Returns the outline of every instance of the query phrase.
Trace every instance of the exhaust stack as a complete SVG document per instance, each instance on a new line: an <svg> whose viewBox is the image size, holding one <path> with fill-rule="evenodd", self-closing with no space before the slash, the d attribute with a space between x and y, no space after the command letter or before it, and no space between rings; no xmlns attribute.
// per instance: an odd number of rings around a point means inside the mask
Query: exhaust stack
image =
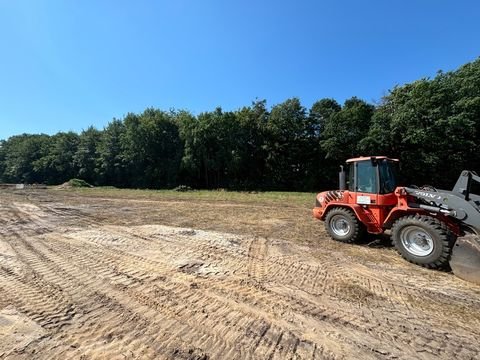
<svg viewBox="0 0 480 360"><path fill-rule="evenodd" d="M340 165L340 169L341 169L339 173L339 190L346 190L346 176L345 171L343 165Z"/></svg>

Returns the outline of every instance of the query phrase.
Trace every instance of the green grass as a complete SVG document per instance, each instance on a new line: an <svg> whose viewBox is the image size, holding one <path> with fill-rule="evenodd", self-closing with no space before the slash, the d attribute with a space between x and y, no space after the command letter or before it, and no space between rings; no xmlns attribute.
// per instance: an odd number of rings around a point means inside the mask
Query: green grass
<svg viewBox="0 0 480 360"><path fill-rule="evenodd" d="M315 198L315 193L299 192L248 192L236 191L214 190L197 190L185 192L180 192L172 190L155 190L133 189L121 189L110 187L96 187L94 188L80 188L70 189L69 191L87 196L100 197L113 197L134 199L171 200L179 200L183 201L191 200L229 202L256 203L276 203L302 205L308 204L310 207L313 203Z"/></svg>

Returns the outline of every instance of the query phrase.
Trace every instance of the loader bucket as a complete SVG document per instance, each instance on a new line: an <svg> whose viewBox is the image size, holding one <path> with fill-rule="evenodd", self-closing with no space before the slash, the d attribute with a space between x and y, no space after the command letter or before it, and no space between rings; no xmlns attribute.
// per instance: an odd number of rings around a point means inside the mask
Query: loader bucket
<svg viewBox="0 0 480 360"><path fill-rule="evenodd" d="M458 238L452 250L452 254L450 262L450 265L454 274L460 278L480 285L480 237L476 235L470 234Z"/></svg>

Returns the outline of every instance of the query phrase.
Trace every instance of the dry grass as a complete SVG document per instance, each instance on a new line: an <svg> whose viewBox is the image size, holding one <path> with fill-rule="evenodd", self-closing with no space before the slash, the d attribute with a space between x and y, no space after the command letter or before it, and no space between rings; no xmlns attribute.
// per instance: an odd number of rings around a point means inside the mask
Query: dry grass
<svg viewBox="0 0 480 360"><path fill-rule="evenodd" d="M317 241L323 230L323 225L312 217L311 210L314 204L315 194L311 193L263 192L256 193L225 191L204 191L178 192L170 190L127 190L111 188L95 188L88 189L50 190L63 197L69 202L80 203L87 201L94 201L99 207L97 216L120 225L138 225L149 222L178 226L230 232L241 234L250 233L258 236L269 237L280 237L302 243L311 243ZM125 216L111 216L112 211L119 212ZM119 204L113 210L111 207L111 202ZM108 203L110 207L100 207Z"/></svg>
<svg viewBox="0 0 480 360"><path fill-rule="evenodd" d="M313 206L315 199L315 193L303 192L278 192L236 191L228 191L223 189L215 190L196 190L184 192L179 192L172 190L154 190L132 189L119 189L111 187L98 187L93 189L85 188L78 188L71 191L82 196L93 197L100 197L138 199L165 200L173 201L174 200L188 200L203 201L251 203L261 204L276 203L282 203L286 205L304 205Z"/></svg>

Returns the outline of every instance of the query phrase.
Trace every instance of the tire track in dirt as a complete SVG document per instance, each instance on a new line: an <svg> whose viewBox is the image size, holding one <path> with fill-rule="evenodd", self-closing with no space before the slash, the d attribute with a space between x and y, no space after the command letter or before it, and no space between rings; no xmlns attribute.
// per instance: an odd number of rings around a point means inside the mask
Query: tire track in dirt
<svg viewBox="0 0 480 360"><path fill-rule="evenodd" d="M43 256L52 259L36 249L36 254L43 254L35 260L33 253L30 260L30 265L40 273L55 274L62 274L63 276L55 276L50 279L64 289L73 288L76 297L83 292L74 286L75 283L81 283L83 288L90 290L83 296L81 296L81 304L87 304L86 309L95 308L95 304L85 299L102 297L104 302L110 303L116 300L104 300L110 298L101 292L104 287L104 283L98 284L98 279L91 275L80 274L78 271L72 271L71 267L65 267L61 266L56 270L52 265L54 261L50 262L49 267L45 268L42 260ZM77 321L82 322L89 322L90 324L85 328L80 330L71 340L73 348L87 348L98 349L101 345L101 338L112 332L117 328L121 328L123 323L116 320L123 313L117 314L111 314L112 310L109 305L106 310L103 306L91 316L92 322L87 319ZM100 333L96 337L94 331L92 335L91 323L96 323ZM108 326L98 326L98 317L104 318ZM113 311L117 307L124 311L125 306L115 305ZM60 265L65 265L69 263L63 258ZM103 289L110 293L115 292L112 288ZM88 339L87 343L76 342L82 339ZM133 328L139 324L130 324ZM133 319L136 317L132 315L128 317ZM55 266L60 264L55 260ZM131 310L130 314L135 314ZM143 321L147 322L146 317ZM48 349L49 352L53 349ZM176 349L171 349L172 352Z"/></svg>
<svg viewBox="0 0 480 360"><path fill-rule="evenodd" d="M95 267L94 272L97 273L103 274L104 272L98 270L100 269L96 268ZM82 259L88 258L90 257L82 256L77 260L82 261ZM58 252L62 252L62 249L55 249L57 253ZM216 326L217 321L215 320L214 324L213 322L212 325L212 326ZM197 303L200 301L197 299L193 299L196 300L192 303ZM213 303L210 298L208 301L209 303ZM190 318L191 317L189 313L186 318ZM191 291L188 289L186 289L187 293ZM178 284L174 286L178 288ZM162 304L165 304L164 300L163 302L162 300ZM243 314L240 318L244 318ZM236 324L236 328L238 328L238 324ZM103 260L105 257L106 256L102 256ZM282 347L283 349L283 344ZM57 251L58 250L60 251ZM75 252L76 254L76 251Z"/></svg>
<svg viewBox="0 0 480 360"><path fill-rule="evenodd" d="M269 278L286 285L299 288L309 293L318 295L327 294L334 297L349 299L341 294L349 290L353 294L379 306L386 302L392 307L401 307L404 312L411 314L416 310L416 304L427 302L432 303L432 309L435 310L435 306L456 305L475 316L480 327L480 318L477 313L480 308L480 298L471 298L453 293L446 294L438 289L432 290L427 282L421 289L414 289L406 285L402 285L392 279L378 277L369 269L360 265L341 261L321 260L321 265L313 264L304 255L302 259L288 258L278 258L268 265Z"/></svg>
<svg viewBox="0 0 480 360"><path fill-rule="evenodd" d="M168 310L169 315L178 317L184 307L186 302L189 304L188 309L195 305L198 308L206 308L207 304L210 304L210 319L201 321L203 319L196 319L195 314L189 313L183 314L180 318L186 322L191 332L182 335L189 338L189 343L195 344L195 340L202 331L205 332L205 324L207 329L211 328L215 330L217 328L220 317L215 317L212 313L212 306L219 303L213 299L203 296L192 296L192 289L188 286L178 283L169 285L171 287L161 290L168 290L163 292L156 288L155 297L149 297L148 292L144 292L129 288L120 288L133 298L143 304L156 310ZM94 262L86 264L87 257L79 255L75 263L83 262L82 270L87 271L89 266L91 266L90 272L107 280L114 278L113 270L109 275L106 269L99 270L102 266ZM218 346L214 348L225 348L226 344L218 339L215 331L209 335ZM227 312L230 310L223 303L223 306L219 305L215 312ZM242 328L239 321L230 329L235 329L238 337L238 332L242 333ZM166 297L158 299L161 293L168 295ZM67 255L70 257L79 252L76 251ZM245 319L244 313L238 317L238 319ZM190 333L194 330L194 334ZM232 347L232 343L228 345Z"/></svg>
<svg viewBox="0 0 480 360"><path fill-rule="evenodd" d="M84 254L78 259L78 263L82 261L82 259L88 259L90 258L92 254L90 253L88 254ZM98 254L95 256L99 258L106 259L108 255L108 254L103 253L102 254ZM95 270L94 272L99 274L103 274L104 272L98 270L100 269L94 269ZM269 299L268 302L270 304L275 304L275 299ZM64 253L66 249L55 249L60 253ZM300 308L294 309L299 312L304 305L304 304L300 304ZM251 301L247 301L247 303L255 302L257 300L255 299ZM147 268L147 270L151 270L151 266ZM112 279L114 279L116 275L112 275ZM334 322L338 321L337 317L336 319L335 317ZM78 249L76 249L75 252L76 253ZM276 306L278 309L278 303L277 306ZM123 259L124 261L127 259ZM153 266L157 266L159 265L155 265ZM116 278L115 281L113 282L116 282ZM278 302L278 298L277 301Z"/></svg>
<svg viewBox="0 0 480 360"><path fill-rule="evenodd" d="M200 317L204 317L204 312L208 304L208 316L207 320L198 319L200 324L203 322L202 327L206 326L215 329L219 327L224 316L215 316L215 313L220 312L224 315L229 313L229 307L219 301L219 299L213 299L205 295L191 298L192 290L190 286L177 282L161 289L155 284L155 296L149 297L149 291L139 291L128 289L127 292L137 299L141 299L147 305L152 306L157 309L160 307L163 309L169 309L175 313L180 313L185 304L189 304L187 308L202 309ZM228 319L235 324L230 326L230 330L235 329L236 333L235 337L239 336L238 332L243 331L239 321L246 318L245 314L238 312L238 316L233 319ZM195 314L187 313L181 316L189 321L193 318L194 322L189 324L189 326L196 326ZM94 267L93 271L102 274L106 274L98 269L98 264L89 264ZM178 302L175 300L173 304L171 299L181 299L182 301ZM80 256L79 261L86 258L85 256ZM178 288L183 288L182 292L178 293ZM229 338L228 332L224 337ZM166 294L166 297L162 297L161 294ZM104 255L103 258L109 255ZM212 309L216 306L216 309Z"/></svg>
<svg viewBox="0 0 480 360"><path fill-rule="evenodd" d="M369 267L354 265L348 259L309 256L306 251L289 244L222 233L157 226L103 226L75 209L63 211L57 204L52 211L37 207L15 204L0 208L0 219L5 210L12 209L5 227L0 230L1 241L8 241L22 269L14 268L13 261L0 260L0 287L7 295L0 303L13 305L48 331L48 335L15 352L16 357L70 358L106 356L110 358L200 358L207 355L213 358L267 358L274 359L297 358L424 358L467 359L480 357L477 332L479 301L469 290L458 285L456 294L448 292L439 284L416 289L407 281L400 285L388 275L377 276ZM461 319L450 319L450 325L442 322L449 314L432 316L438 307L443 310L447 302L456 309L471 308L463 325ZM73 230L64 225L75 221L78 226Z"/></svg>
<svg viewBox="0 0 480 360"><path fill-rule="evenodd" d="M248 276L260 282L264 281L266 273L265 264L267 260L268 254L268 241L264 238L255 237L250 243L248 253L248 257L247 272Z"/></svg>
<svg viewBox="0 0 480 360"><path fill-rule="evenodd" d="M43 267L47 264L51 266L53 262L38 253L30 244L24 248L19 253L23 254L25 253L29 254L29 258L23 257L24 263L28 263L30 265L38 271L41 271ZM41 304L37 306L42 310L38 311L42 314L46 314L51 317L56 317L55 313L51 314L50 308L46 309ZM78 281L71 281L63 288L75 288L75 293L80 289L76 289L73 284L78 283ZM46 274L51 277L56 272L51 270L53 269L47 267ZM62 282L65 274L62 272L60 277L57 277L57 281L62 284L66 285ZM24 309L25 312L31 314L35 315L38 310L29 311L28 309ZM23 298L23 295L27 294L28 295L30 291L23 291L18 295ZM30 237L29 240L33 240L28 233L24 233L24 238ZM33 306L35 308L36 303L30 301L29 307ZM42 300L46 300L35 293L35 298L39 298ZM45 287L44 284L41 285L42 291ZM18 237L22 240L22 235ZM28 283L28 278L24 280ZM98 319L98 316L95 316L95 319ZM89 298L92 296L88 296L85 298ZM12 290L10 293L14 293ZM17 246L19 243L17 241ZM122 324L117 324L120 326ZM30 255L29 251L31 251Z"/></svg>
<svg viewBox="0 0 480 360"><path fill-rule="evenodd" d="M304 304L298 304L298 307L292 310L299 312L303 310L302 309L304 306ZM270 304L275 304L275 298L272 298L268 300L269 305ZM357 324L362 324L365 322L364 319L359 319L357 322ZM339 318L338 317L334 317L334 319L331 323L338 322ZM247 301L247 303L253 303L257 301L258 299L250 301ZM313 304L312 305L313 309L314 308L319 305ZM278 304L276 305L275 305L278 309L279 305ZM102 258L105 258L105 255L102 255ZM231 291L229 292L234 293L234 291ZM87 256L83 256L84 259ZM230 289L228 290L233 290L231 289ZM276 296L277 298L279 297L277 296ZM355 329L358 330L358 328ZM278 302L278 298L277 301Z"/></svg>

